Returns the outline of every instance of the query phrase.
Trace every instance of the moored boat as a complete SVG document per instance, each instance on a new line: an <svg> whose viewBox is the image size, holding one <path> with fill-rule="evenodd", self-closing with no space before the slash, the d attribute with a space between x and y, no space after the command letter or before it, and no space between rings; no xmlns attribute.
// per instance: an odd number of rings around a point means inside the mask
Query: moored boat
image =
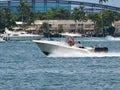
<svg viewBox="0 0 120 90"><path fill-rule="evenodd" d="M42 36L43 38L43 35L29 34L27 32L21 31L16 31L18 32L8 30L6 27L5 30L4 34L3 34L0 36L4 39L2 40L9 41L20 41L33 40L40 40L41 38Z"/></svg>

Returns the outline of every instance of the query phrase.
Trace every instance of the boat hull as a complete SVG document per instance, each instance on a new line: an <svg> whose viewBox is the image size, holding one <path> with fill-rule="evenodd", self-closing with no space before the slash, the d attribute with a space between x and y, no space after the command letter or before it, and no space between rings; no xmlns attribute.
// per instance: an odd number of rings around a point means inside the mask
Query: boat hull
<svg viewBox="0 0 120 90"><path fill-rule="evenodd" d="M3 40L8 41L24 41L31 40L29 41L36 40L40 40L41 38L41 36L5 36L4 35Z"/></svg>

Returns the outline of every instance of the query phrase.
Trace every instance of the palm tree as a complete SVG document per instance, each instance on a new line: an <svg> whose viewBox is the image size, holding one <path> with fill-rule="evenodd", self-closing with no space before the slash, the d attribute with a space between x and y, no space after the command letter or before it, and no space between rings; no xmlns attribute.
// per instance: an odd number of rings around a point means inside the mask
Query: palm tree
<svg viewBox="0 0 120 90"><path fill-rule="evenodd" d="M99 3L103 2L101 3L106 2L109 0L99 0Z"/></svg>
<svg viewBox="0 0 120 90"><path fill-rule="evenodd" d="M60 20L64 19L68 19L70 17L70 13L67 9L63 8L58 9L52 8L51 10L46 13L48 19L49 18L52 19L50 18L55 19L60 19Z"/></svg>
<svg viewBox="0 0 120 90"><path fill-rule="evenodd" d="M81 7L77 8L74 8L73 11L72 15L74 20L75 20L76 24L76 30L77 28L77 21L82 21L86 18L85 17L84 7L79 6ZM83 27L82 28L83 30Z"/></svg>
<svg viewBox="0 0 120 90"><path fill-rule="evenodd" d="M0 14L1 12L1 20L2 24L6 27L10 27L11 23L11 12L9 8L2 8Z"/></svg>
<svg viewBox="0 0 120 90"><path fill-rule="evenodd" d="M17 8L18 12L21 16L21 18L22 22L27 21L30 17L31 12L30 7L30 5L26 2L21 2L19 6Z"/></svg>
<svg viewBox="0 0 120 90"><path fill-rule="evenodd" d="M103 6L102 8L101 15L101 23L102 29L101 27L102 31L103 32L104 32L103 29L103 12L102 14L103 10ZM109 0L99 0L99 4L103 5L103 2L107 2Z"/></svg>
<svg viewBox="0 0 120 90"><path fill-rule="evenodd" d="M70 13L67 9L63 8L60 8L58 11L59 16L58 14L59 19L68 19L70 15Z"/></svg>

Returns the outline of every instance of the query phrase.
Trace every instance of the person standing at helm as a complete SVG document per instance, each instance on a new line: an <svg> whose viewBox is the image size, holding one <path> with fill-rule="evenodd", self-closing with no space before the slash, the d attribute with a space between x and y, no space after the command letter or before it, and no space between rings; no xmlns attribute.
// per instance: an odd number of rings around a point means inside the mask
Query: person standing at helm
<svg viewBox="0 0 120 90"><path fill-rule="evenodd" d="M71 46L74 46L75 45L75 41L73 37L71 41Z"/></svg>

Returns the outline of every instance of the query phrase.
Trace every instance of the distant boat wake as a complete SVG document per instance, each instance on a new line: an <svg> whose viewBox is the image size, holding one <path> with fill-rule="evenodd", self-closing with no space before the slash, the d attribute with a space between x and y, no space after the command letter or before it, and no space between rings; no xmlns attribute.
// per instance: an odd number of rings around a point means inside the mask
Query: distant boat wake
<svg viewBox="0 0 120 90"><path fill-rule="evenodd" d="M120 37L118 37L106 36L106 39L109 40L120 41Z"/></svg>
<svg viewBox="0 0 120 90"><path fill-rule="evenodd" d="M88 53L90 54L86 53L77 53L71 52L73 53L66 53L68 54L64 53L57 53L51 54L47 57L120 57L120 52L116 52L104 53Z"/></svg>

